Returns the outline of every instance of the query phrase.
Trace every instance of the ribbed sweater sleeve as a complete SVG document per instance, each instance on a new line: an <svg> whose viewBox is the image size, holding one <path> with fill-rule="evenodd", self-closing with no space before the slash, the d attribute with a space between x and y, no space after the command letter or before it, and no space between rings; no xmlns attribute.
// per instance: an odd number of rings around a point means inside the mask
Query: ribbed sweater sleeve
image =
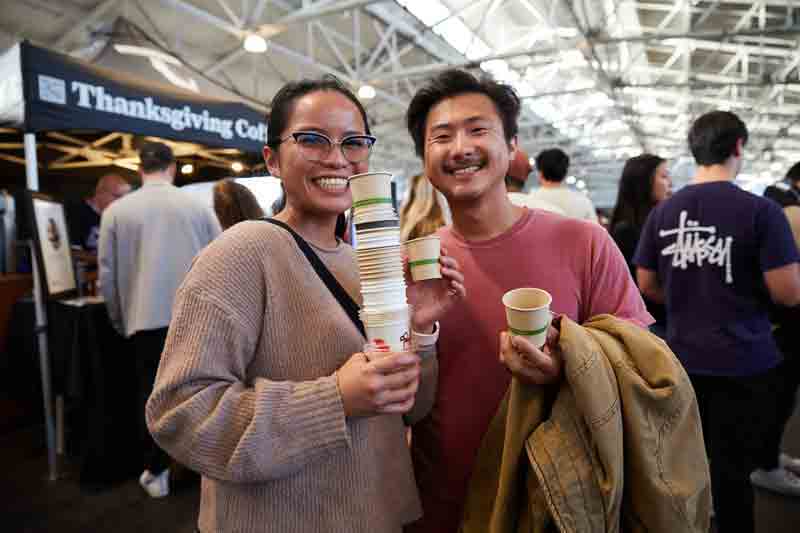
<svg viewBox="0 0 800 533"><path fill-rule="evenodd" d="M216 479L240 482L262 481L291 475L316 458L348 443L349 437L335 375L304 382L273 381L257 377L252 384L246 383L244 374L254 350L243 328L232 315L196 294L184 290L179 296L173 326L170 330L154 391L147 406L148 426L156 441L175 458L203 474Z"/></svg>
<svg viewBox="0 0 800 533"><path fill-rule="evenodd" d="M156 441L177 460L211 478L244 483L271 480L292 475L319 457L350 444L350 435L334 373L305 381L272 380L265 374L253 374L252 369L268 359L304 360L313 354L288 354L283 346L263 346L263 326L281 318L270 307L268 282L256 258L264 256L264 251L237 248L238 254L231 254L230 241L223 236L198 259L178 293L168 336L153 391L146 408L148 426Z"/></svg>

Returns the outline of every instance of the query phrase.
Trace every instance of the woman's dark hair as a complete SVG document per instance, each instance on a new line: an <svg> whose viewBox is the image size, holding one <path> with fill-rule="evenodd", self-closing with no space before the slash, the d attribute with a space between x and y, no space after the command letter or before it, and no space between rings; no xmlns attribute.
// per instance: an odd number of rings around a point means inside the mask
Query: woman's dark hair
<svg viewBox="0 0 800 533"><path fill-rule="evenodd" d="M621 174L616 203L609 225L612 229L621 222L626 222L636 229L641 229L654 205L652 197L652 191L656 169L666 160L656 155L645 153L629 159L626 163Z"/></svg>
<svg viewBox="0 0 800 533"><path fill-rule="evenodd" d="M791 184L796 184L800 179L800 162L797 162L789 169L785 177Z"/></svg>
<svg viewBox="0 0 800 533"><path fill-rule="evenodd" d="M539 153L536 158L536 169L543 174L544 178L553 182L561 182L565 179L569 166L570 160L567 154L563 150L556 148L545 150Z"/></svg>
<svg viewBox="0 0 800 533"><path fill-rule="evenodd" d="M698 165L707 166L724 163L734 153L737 141L741 139L745 145L748 139L748 131L743 121L736 114L726 111L713 111L700 116L691 126L688 136L689 147Z"/></svg>
<svg viewBox="0 0 800 533"><path fill-rule="evenodd" d="M232 179L226 179L216 183L213 188L213 206L222 227L226 229L242 221L261 218L265 216L264 212L253 193L245 186L238 183Z"/></svg>
<svg viewBox="0 0 800 533"><path fill-rule="evenodd" d="M480 93L491 99L502 122L506 140L510 143L517 133L518 129L518 119L520 112L520 100L515 91L511 86L499 83L487 77L477 78L469 72L454 69L446 71L435 77L425 86L417 91L410 104L406 116L407 128L414 142L416 154L424 159L425 131L427 118L431 108L444 99L468 93Z"/></svg>
<svg viewBox="0 0 800 533"><path fill-rule="evenodd" d="M276 150L279 145L281 136L287 125L296 100L308 94L319 91L332 91L340 93L354 103L361 115L365 125L366 134L371 134L365 109L359 100L344 83L334 76L329 75L319 79L305 79L288 83L279 90L272 100L270 113L268 119L268 134L267 145Z"/></svg>
<svg viewBox="0 0 800 533"><path fill-rule="evenodd" d="M283 182L280 183L281 191L280 193L271 206L272 216L274 216L281 212L285 208L286 204L286 194Z"/></svg>

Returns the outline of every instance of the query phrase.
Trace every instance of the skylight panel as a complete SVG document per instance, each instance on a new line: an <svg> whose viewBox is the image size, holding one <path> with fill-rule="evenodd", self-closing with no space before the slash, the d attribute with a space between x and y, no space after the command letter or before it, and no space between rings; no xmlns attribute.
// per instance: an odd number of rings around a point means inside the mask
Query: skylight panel
<svg viewBox="0 0 800 533"><path fill-rule="evenodd" d="M466 57L471 60L479 59L479 58L487 56L492 53L492 49L479 37L475 37L471 44L466 53Z"/></svg>
<svg viewBox="0 0 800 533"><path fill-rule="evenodd" d="M398 0L398 3L423 22L426 26L431 27L442 21L451 15L450 10L442 3L438 0Z"/></svg>
<svg viewBox="0 0 800 533"><path fill-rule="evenodd" d="M465 54L473 38L473 33L464 23L459 17L452 17L433 27L433 31L442 37L461 54Z"/></svg>

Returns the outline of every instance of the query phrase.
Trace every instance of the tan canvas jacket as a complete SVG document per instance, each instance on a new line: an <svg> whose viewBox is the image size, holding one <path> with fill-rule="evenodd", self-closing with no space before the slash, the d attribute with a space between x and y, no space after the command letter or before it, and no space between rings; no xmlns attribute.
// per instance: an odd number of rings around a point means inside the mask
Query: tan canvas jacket
<svg viewBox="0 0 800 533"><path fill-rule="evenodd" d="M566 533L602 533L629 532L670 533L691 532L708 533L710 521L711 495L709 471L695 395L685 371L664 341L635 325L608 315L599 315L581 326L564 317L561 322L560 347L564 356L564 379L559 387L535 387L523 385L514 379L485 437L473 473L462 526L463 533L557 532Z"/></svg>

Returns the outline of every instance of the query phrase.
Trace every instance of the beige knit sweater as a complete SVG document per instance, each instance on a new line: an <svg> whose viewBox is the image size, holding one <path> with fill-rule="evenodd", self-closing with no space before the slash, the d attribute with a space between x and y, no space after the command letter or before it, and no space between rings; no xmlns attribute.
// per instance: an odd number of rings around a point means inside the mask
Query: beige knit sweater
<svg viewBox="0 0 800 533"><path fill-rule="evenodd" d="M244 222L226 231L199 255L178 293L164 353L145 415L153 437L172 457L203 474L199 523L201 532L371 532L400 532L402 525L418 518L421 512L401 415L346 419L334 372L354 353L361 350L365 341L285 230L261 221ZM315 250L344 287L353 295L358 296L358 281L353 249L342 243L334 250ZM436 376L435 357L426 359L414 411L405 416L413 422L426 414L433 401Z"/></svg>

